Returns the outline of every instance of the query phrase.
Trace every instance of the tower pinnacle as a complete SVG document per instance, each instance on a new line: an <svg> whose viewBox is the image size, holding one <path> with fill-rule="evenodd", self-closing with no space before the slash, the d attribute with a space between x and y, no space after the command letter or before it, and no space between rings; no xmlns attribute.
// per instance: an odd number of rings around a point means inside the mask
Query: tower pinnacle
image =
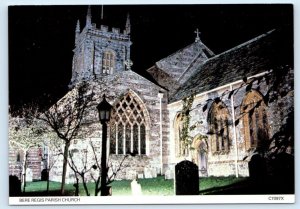
<svg viewBox="0 0 300 209"><path fill-rule="evenodd" d="M76 28L75 32L76 30L76 33L80 33L80 23L78 19L77 21Z"/></svg>
<svg viewBox="0 0 300 209"><path fill-rule="evenodd" d="M75 45L77 45L78 38L80 34L80 23L78 19L77 22L75 32Z"/></svg>
<svg viewBox="0 0 300 209"><path fill-rule="evenodd" d="M131 32L131 30L130 17L128 12L127 16L125 28L125 34L129 35Z"/></svg>
<svg viewBox="0 0 300 209"><path fill-rule="evenodd" d="M104 13L103 4L101 7L101 20L103 20Z"/></svg>
<svg viewBox="0 0 300 209"><path fill-rule="evenodd" d="M90 27L91 25L91 6L89 5L88 7L86 19L86 27Z"/></svg>

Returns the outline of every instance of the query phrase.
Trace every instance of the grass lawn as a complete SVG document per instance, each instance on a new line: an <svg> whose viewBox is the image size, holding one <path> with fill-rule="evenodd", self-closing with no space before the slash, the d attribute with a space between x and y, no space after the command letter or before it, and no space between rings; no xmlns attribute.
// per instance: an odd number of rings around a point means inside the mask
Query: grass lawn
<svg viewBox="0 0 300 209"><path fill-rule="evenodd" d="M158 196L174 195L174 184L173 180L165 180L163 176L152 179L139 179L142 189L142 193L145 195L160 195ZM209 191L212 190L232 185L245 180L247 178L223 177L210 177L206 178L200 178L200 194L209 194ZM115 181L111 184L112 188L112 195L131 195L130 180L122 180L120 181ZM37 182L28 182L26 188L26 195L42 195L46 190L46 181L39 181ZM50 195L59 194L60 187L60 183L54 182L50 182ZM74 190L73 184L66 184L65 188L66 192L66 195L74 195ZM90 195L94 195L94 183L89 183L87 184L90 194ZM81 183L80 188L80 195L86 195Z"/></svg>

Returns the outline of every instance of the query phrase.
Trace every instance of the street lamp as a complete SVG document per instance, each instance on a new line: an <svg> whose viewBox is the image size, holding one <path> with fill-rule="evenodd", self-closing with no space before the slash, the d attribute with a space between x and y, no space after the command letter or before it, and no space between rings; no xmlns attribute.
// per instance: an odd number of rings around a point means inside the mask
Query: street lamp
<svg viewBox="0 0 300 209"><path fill-rule="evenodd" d="M99 115L99 119L102 125L102 147L101 166L101 196L106 196L109 194L108 189L108 188L106 185L107 174L108 170L107 171L106 157L107 149L106 151L107 137L107 123L110 119L110 115L112 107L106 100L105 95L104 93L103 98L103 100L99 103L97 107Z"/></svg>

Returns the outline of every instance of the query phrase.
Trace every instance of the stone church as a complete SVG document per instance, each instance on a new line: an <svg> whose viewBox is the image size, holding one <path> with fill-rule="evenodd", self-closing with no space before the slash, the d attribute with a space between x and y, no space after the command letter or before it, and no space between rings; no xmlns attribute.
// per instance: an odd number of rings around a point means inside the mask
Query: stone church
<svg viewBox="0 0 300 209"><path fill-rule="evenodd" d="M194 42L166 57L159 60L146 70L149 76L143 76L131 70L132 63L130 59L131 33L130 17L128 15L123 29L101 25L98 29L92 21L91 11L89 7L87 14L85 27L81 28L78 21L75 33L75 45L72 69L72 77L69 85L70 91L83 81L87 82L101 102L102 94L106 95L107 100L113 107L109 126L107 148L109 161L114 168L128 153L136 153L127 159L126 165L118 174L119 179L133 179L136 175L140 178L152 178L162 174L167 178L174 178L174 165L185 159L193 162L199 167L199 176L249 176L248 163L253 155L262 145L264 141L271 141L274 134L278 132L286 120L286 113L293 108L293 61L287 58L286 52L292 53L292 47L282 35L282 31L274 29L220 54L216 54L204 44L197 33ZM289 73L281 80L288 93L284 96L278 98L275 102L267 104L264 99L269 89L266 75L282 66L288 66ZM94 141L101 147L101 128L96 107L90 109L89 116L84 126L91 130L88 138L74 140L71 149L83 149L88 139ZM181 139L184 120L182 111L185 99L193 95L193 101L189 113L190 120L189 125L194 127L189 130L189 143L185 144ZM50 173L50 180L61 181L62 159L57 161ZM72 182L73 172L69 169L66 177ZM293 147L289 145L287 151L293 155ZM252 80L251 87L246 84ZM259 101L259 106L254 106Z"/></svg>

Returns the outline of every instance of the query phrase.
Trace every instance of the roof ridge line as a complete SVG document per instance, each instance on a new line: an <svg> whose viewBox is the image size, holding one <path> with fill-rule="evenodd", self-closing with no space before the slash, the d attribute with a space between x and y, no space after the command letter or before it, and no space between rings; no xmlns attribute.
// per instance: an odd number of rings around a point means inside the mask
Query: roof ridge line
<svg viewBox="0 0 300 209"><path fill-rule="evenodd" d="M199 53L195 58L189 65L186 69L180 76L177 80L178 82L190 68L193 67L194 64L199 57L202 53L200 51ZM200 41L202 44L203 45L202 50L203 52L203 49L209 50L207 51L211 54L212 54L211 58L216 56L214 52L209 48L200 40ZM206 56L205 51L204 53L207 58L208 59L203 61L200 65L202 65L207 62L207 60L209 60L210 58Z"/></svg>
<svg viewBox="0 0 300 209"><path fill-rule="evenodd" d="M256 41L260 39L269 35L275 31L277 29L273 29L265 33L255 37L243 43L238 45L223 52L212 57L205 61L209 61L219 57L230 52L240 48Z"/></svg>
<svg viewBox="0 0 300 209"><path fill-rule="evenodd" d="M206 60L200 65L198 66L203 66L205 63L215 59L225 54L230 53L230 52L240 48L256 41L260 39L269 35L275 31L277 29L273 29L265 33L255 37L243 43L236 46L225 51L210 58L209 58ZM182 74L180 78L184 75L184 73L192 66L189 66L186 71ZM193 76L195 72L191 75L191 77ZM192 61L191 65L194 64ZM183 83L183 84L187 82L188 80ZM206 48L208 48L207 46Z"/></svg>
<svg viewBox="0 0 300 209"><path fill-rule="evenodd" d="M180 76L177 80L178 82L185 74L193 65L199 57L201 54L200 52L195 58L189 65L186 69ZM208 57L208 59L202 62L204 63L200 64L200 65L204 65L202 64L206 63L206 61L210 59Z"/></svg>
<svg viewBox="0 0 300 209"><path fill-rule="evenodd" d="M192 43L188 45L187 46L180 49L171 54L166 57L165 57L160 60L155 63L157 63L170 57L181 51L182 51L187 48L193 44L195 43Z"/></svg>
<svg viewBox="0 0 300 209"><path fill-rule="evenodd" d="M156 62L155 63L156 66L158 62L159 63L162 61L166 60L166 59L171 57L178 53L178 52L182 52L183 51L187 48L191 46L196 43L199 43L200 45L200 43L204 45L202 42L202 41L198 42L194 42L178 50L166 57Z"/></svg>

